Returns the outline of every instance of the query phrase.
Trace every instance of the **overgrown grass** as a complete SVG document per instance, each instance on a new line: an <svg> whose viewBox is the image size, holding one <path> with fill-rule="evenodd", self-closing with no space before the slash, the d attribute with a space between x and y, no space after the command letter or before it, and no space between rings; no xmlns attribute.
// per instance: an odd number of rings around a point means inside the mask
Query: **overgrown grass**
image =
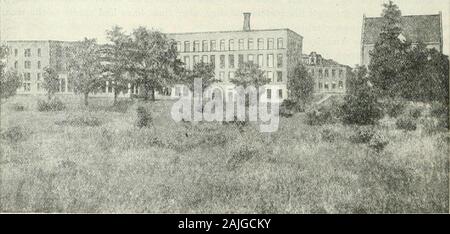
<svg viewBox="0 0 450 234"><path fill-rule="evenodd" d="M67 112L39 112L25 104L25 112L2 108L1 119L2 139L0 211L8 212L87 212L226 213L361 213L448 212L448 132L436 131L424 134L424 125L418 119L418 129L413 131L396 130L395 124L379 127L371 132L357 133L355 126L347 126L337 123L326 123L322 126L311 126L306 124L306 115L301 113L289 118L282 118L278 131L270 134L260 133L257 125L251 123L243 125L235 124L174 122L170 117L171 101L159 101L152 103L130 102L125 111L109 111L105 106L112 105L110 100L91 99L91 107L86 108L71 100L64 100L67 107ZM136 127L138 106L144 106L152 115L152 124L144 128ZM15 138L15 132L23 132L22 137ZM355 141L355 134L365 139Z"/></svg>

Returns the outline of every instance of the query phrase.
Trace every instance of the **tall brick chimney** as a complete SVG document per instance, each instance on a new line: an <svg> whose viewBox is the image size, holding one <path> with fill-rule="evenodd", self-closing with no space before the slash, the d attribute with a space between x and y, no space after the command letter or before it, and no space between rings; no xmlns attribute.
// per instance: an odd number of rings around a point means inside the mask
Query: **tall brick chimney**
<svg viewBox="0 0 450 234"><path fill-rule="evenodd" d="M245 31L249 31L251 30L250 23L250 19L251 13L247 12L242 13L244 14L244 19L243 30Z"/></svg>

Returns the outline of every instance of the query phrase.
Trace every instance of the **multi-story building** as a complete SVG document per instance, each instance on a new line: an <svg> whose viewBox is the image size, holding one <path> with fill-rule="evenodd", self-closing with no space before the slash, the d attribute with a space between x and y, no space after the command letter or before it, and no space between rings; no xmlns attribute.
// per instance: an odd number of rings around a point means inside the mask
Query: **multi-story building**
<svg viewBox="0 0 450 234"><path fill-rule="evenodd" d="M252 62L258 64L260 68L264 71L271 82L265 86L266 90L265 97L269 100L284 100L287 96L287 81L289 77L290 69L301 59L303 37L289 29L275 29L251 30L250 25L250 13L244 13L244 23L243 30L235 31L202 32L184 33L174 33L167 35L177 42L177 49L179 53L179 57L188 69L192 69L195 64L200 61L215 64L215 78L221 81L213 86L219 89L227 101L234 95L234 86L229 80L235 77L235 72L241 63L248 62ZM179 97L188 93L185 87L177 84L172 90L172 97Z"/></svg>
<svg viewBox="0 0 450 234"><path fill-rule="evenodd" d="M403 40L407 40L411 42L413 46L418 44L420 42L424 43L429 48L434 48L443 53L443 42L442 19L442 14L440 11L439 14L433 15L418 15L402 16L401 21L402 32L398 37ZM364 14L361 35L361 65L368 65L370 62L370 53L374 48L376 42L381 32L383 24L383 18L379 17L366 17Z"/></svg>
<svg viewBox="0 0 450 234"><path fill-rule="evenodd" d="M59 94L73 94L73 86L67 76L67 70L68 48L74 46L77 42L39 40L37 41L30 41L20 40L16 41L6 41L9 51L7 58L7 67L18 72L22 76L23 82L22 87L17 90L17 94L44 94L46 90L42 89L43 75L46 67L50 67L56 70L60 79ZM99 96L106 96L113 95L113 87L109 85L109 82L105 82L105 85L99 90L100 91L92 95ZM130 85L130 89L126 92L120 94L123 95L128 96L133 93L137 93L138 89Z"/></svg>
<svg viewBox="0 0 450 234"><path fill-rule="evenodd" d="M340 64L330 59L325 59L319 54L313 52L308 55L303 55L302 60L303 64L307 67L309 73L314 79L314 93L319 94L323 93L336 94L344 94L346 91L346 81L348 76L352 69L348 66Z"/></svg>

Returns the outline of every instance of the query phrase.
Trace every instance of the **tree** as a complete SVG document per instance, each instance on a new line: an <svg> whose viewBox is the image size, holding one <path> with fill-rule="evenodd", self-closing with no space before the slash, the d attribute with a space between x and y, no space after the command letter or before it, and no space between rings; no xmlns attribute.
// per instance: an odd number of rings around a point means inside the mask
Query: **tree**
<svg viewBox="0 0 450 234"><path fill-rule="evenodd" d="M176 83L179 79L179 74L177 74L181 69L182 63L177 57L176 43L174 40L168 39L166 35L158 31L149 30L143 27L139 27L133 31L132 35L131 62L131 72L136 75L135 81L144 90L144 99L149 100L149 93L151 100L155 101L155 91L163 91L164 88L167 88Z"/></svg>
<svg viewBox="0 0 450 234"><path fill-rule="evenodd" d="M260 69L258 65L252 62L246 62L241 64L240 64L238 68L235 73L235 77L230 80L230 82L237 86L242 86L246 88L250 86L254 86L256 88L257 92L256 97L258 101L261 94L259 92L259 88L269 83L271 80L267 78L264 71ZM249 95L246 96L248 97ZM245 99L248 100L247 98Z"/></svg>
<svg viewBox="0 0 450 234"><path fill-rule="evenodd" d="M101 60L102 58L100 48L97 44L95 39L89 39L85 38L84 40L79 42L74 46L69 49L70 53L70 57L68 60L68 78L72 81L75 93L80 93L84 95L84 103L87 107L88 103L88 98L90 93L98 90L105 81L102 77L103 65L102 67Z"/></svg>
<svg viewBox="0 0 450 234"><path fill-rule="evenodd" d="M213 64L200 62L200 63L195 64L192 71L186 71L186 73L184 82L188 88L192 91L194 91L194 79L199 78L203 79L202 80L202 91L204 91L214 83L216 82L220 82L220 80L216 79L215 78L215 74L214 70L215 68Z"/></svg>
<svg viewBox="0 0 450 234"><path fill-rule="evenodd" d="M108 75L109 81L109 85L113 87L114 93L114 104L118 103L117 102L117 97L119 93L128 90L128 84L131 83L131 79L127 73L130 69L130 64L129 60L130 54L131 38L123 32L119 26L114 26L111 30L107 30L106 34L108 39L110 43L102 47L102 51L104 52L104 70Z"/></svg>
<svg viewBox="0 0 450 234"><path fill-rule="evenodd" d="M402 41L399 37L402 31L400 24L401 22L401 12L396 4L389 0L389 3L385 4L382 15L383 19L383 25L378 39L375 44L374 49L370 54L371 56L371 60L369 66L371 80L374 85L382 96L386 96L393 97L399 94L402 88L402 78L401 74L404 69L406 51L410 48L411 43L407 41Z"/></svg>
<svg viewBox="0 0 450 234"><path fill-rule="evenodd" d="M368 77L366 68L364 66L356 68L356 74L353 79L348 81L351 84L347 94L344 99L344 103L341 108L341 112L343 116L343 121L345 124L368 125L376 124L381 117L382 119L383 113L381 105L378 101L376 92L371 82Z"/></svg>
<svg viewBox="0 0 450 234"><path fill-rule="evenodd" d="M8 70L6 67L6 62L5 64L6 57L8 53L8 48L5 46L1 46L0 49L0 98L2 99L6 99L10 97L15 95L18 88L22 85L22 81L21 77L16 71Z"/></svg>
<svg viewBox="0 0 450 234"><path fill-rule="evenodd" d="M314 89L314 80L312 76L308 72L305 66L299 63L294 68L292 77L290 77L288 84L289 95L292 100L298 105L296 106L305 107L303 106L312 101Z"/></svg>
<svg viewBox="0 0 450 234"><path fill-rule="evenodd" d="M55 69L48 67L47 66L44 70L43 77L43 87L46 91L47 92L48 100L50 100L52 96L53 97L56 92L58 92L60 83L58 74Z"/></svg>

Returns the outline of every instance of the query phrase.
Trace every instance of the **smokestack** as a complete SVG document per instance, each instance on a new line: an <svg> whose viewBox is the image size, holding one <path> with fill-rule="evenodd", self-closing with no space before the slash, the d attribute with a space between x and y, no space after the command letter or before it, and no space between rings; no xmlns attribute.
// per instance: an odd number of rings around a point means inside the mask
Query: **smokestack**
<svg viewBox="0 0 450 234"><path fill-rule="evenodd" d="M250 23L250 18L251 14L252 13L247 12L243 13L244 15L244 19L243 30L245 31L249 31L251 30Z"/></svg>

